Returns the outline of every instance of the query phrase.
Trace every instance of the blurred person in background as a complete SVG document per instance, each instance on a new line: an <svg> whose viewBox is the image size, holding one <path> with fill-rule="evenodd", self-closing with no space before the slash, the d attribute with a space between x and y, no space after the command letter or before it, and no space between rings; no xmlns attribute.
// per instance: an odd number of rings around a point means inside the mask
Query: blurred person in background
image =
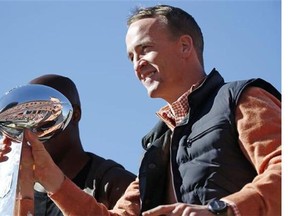
<svg viewBox="0 0 288 216"><path fill-rule="evenodd" d="M125 170L123 166L110 159L105 159L98 155L84 151L80 138L79 125L81 118L81 106L79 94L75 84L70 78L54 74L48 74L35 78L28 83L33 84L39 84L51 87L62 93L70 102L73 108L73 114L70 122L64 130L44 143L45 148L50 155L56 165L60 168L64 175L72 181L81 189L102 203L108 208L112 208L130 183L135 180L136 176L127 170ZM63 215L55 203L50 198L43 186L40 183L36 182L34 186L34 213L39 216L50 215L52 216ZM23 197L29 197L33 201L33 194L22 194ZM96 138L94 142L98 142ZM8 152L9 152L9 148L7 145ZM24 172L24 169L19 173Z"/></svg>

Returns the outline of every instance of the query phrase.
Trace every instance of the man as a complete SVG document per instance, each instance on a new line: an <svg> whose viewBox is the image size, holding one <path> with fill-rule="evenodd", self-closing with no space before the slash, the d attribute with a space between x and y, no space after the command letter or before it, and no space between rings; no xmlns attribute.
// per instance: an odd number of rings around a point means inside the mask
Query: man
<svg viewBox="0 0 288 216"><path fill-rule="evenodd" d="M150 97L165 99L168 104L157 112L160 119L159 123L143 138L142 143L146 151L139 170L138 178L131 184L112 210L107 211L105 207L82 193L49 163L47 167L54 171L59 177L57 182L41 181L51 194L51 198L58 204L65 214L78 215L173 215L281 215L281 109L280 94L273 86L261 79L255 79L225 83L222 77L215 69L207 75L204 70L203 59L203 39L201 30L193 18L181 9L164 5L139 9L128 19L128 29L126 37L126 45L129 58L133 64L136 75L145 87ZM25 131L25 136L32 145L32 155L46 155L41 144L30 131ZM81 209L74 205L73 196L65 197L66 192L71 190L89 204L90 208ZM32 159L25 156L27 161Z"/></svg>
<svg viewBox="0 0 288 216"><path fill-rule="evenodd" d="M102 202L108 208L112 208L124 192L127 187L136 177L134 174L124 169L124 167L117 163L111 160L107 160L95 154L84 151L81 141L79 131L79 122L81 118L81 105L79 95L76 86L72 80L63 76L51 74L41 76L30 81L30 84L42 84L53 88L65 95L72 105L73 109L73 114L71 120L63 132L60 133L45 142L44 146L57 166L60 168L67 178L71 179L77 186L97 199L97 201ZM35 199L35 215L43 216L46 215L62 215L62 213L49 197L43 187L37 182L34 187L35 191L34 195Z"/></svg>

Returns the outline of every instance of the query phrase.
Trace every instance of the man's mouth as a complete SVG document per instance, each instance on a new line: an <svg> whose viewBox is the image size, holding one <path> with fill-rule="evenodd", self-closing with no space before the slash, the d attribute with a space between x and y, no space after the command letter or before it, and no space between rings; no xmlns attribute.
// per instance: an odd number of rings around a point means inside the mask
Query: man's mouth
<svg viewBox="0 0 288 216"><path fill-rule="evenodd" d="M150 71L152 72L148 72L146 73L141 75L142 82L143 80L144 82L148 79L146 78L151 78L155 73L156 75L156 71Z"/></svg>

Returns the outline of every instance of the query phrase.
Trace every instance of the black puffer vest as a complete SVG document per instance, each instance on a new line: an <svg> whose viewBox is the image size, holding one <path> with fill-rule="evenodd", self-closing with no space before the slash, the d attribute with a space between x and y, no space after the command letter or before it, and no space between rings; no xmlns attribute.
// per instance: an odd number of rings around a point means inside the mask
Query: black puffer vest
<svg viewBox="0 0 288 216"><path fill-rule="evenodd" d="M190 107L189 115L184 120L181 125L177 126L174 130L173 135L170 129L161 120L142 140L143 146L146 150L139 172L140 186L140 192L142 204L141 212L165 203L167 187L167 176L169 157L173 171L173 179L177 200L180 202L205 205L212 199L226 196L240 190L245 184L252 181L256 174L255 170L248 160L246 159L239 146L237 129L235 123L235 109L240 96L244 89L249 86L255 86L260 87L271 93L280 100L281 96L279 92L270 84L260 79L254 79L225 83L220 74L214 69L208 76L205 82L197 89L190 94L188 98Z"/></svg>

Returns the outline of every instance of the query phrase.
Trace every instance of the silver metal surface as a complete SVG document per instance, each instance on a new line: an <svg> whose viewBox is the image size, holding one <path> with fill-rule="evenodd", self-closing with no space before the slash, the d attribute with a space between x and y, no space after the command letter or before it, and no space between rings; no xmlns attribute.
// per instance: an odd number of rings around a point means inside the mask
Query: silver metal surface
<svg viewBox="0 0 288 216"><path fill-rule="evenodd" d="M14 210L16 202L16 193L17 189L18 173L20 160L20 156L22 147L21 143L15 143L17 142L13 143L12 142L13 147L10 153L7 155L10 159L4 162L0 163L0 196L0 215L3 216L10 216L14 215Z"/></svg>
<svg viewBox="0 0 288 216"><path fill-rule="evenodd" d="M0 98L0 135L8 137L14 141L11 146L12 150L8 155L9 159L7 161L0 163L0 216L10 216L14 214L15 202L17 191L17 187L20 159L22 146L23 130L25 128L29 128L35 133L36 133L39 139L44 142L63 130L68 124L72 116L73 110L72 106L66 97L55 89L42 85L34 84L30 84L17 87L4 94L2 98Z"/></svg>

